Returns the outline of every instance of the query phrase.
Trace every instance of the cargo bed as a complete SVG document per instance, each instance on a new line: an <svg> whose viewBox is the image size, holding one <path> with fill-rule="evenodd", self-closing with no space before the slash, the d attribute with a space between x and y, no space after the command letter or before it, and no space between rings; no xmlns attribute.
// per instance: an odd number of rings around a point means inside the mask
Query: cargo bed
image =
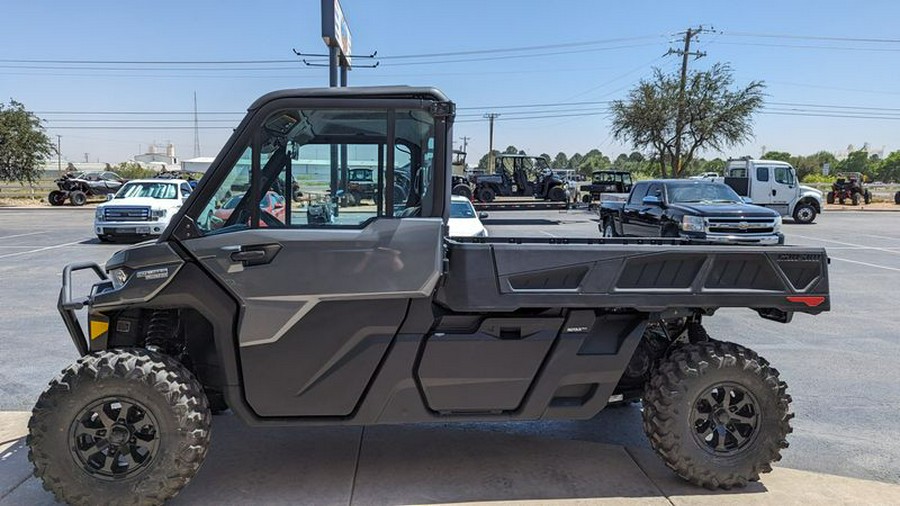
<svg viewBox="0 0 900 506"><path fill-rule="evenodd" d="M816 314L830 309L826 251L821 248L781 247L711 246L674 240L523 238L460 238L447 240L448 272L435 298L439 303L456 312L485 312L554 307L626 309L647 312L660 312L685 309L710 312L723 307L747 307L759 311L763 317L787 322L795 311Z"/></svg>

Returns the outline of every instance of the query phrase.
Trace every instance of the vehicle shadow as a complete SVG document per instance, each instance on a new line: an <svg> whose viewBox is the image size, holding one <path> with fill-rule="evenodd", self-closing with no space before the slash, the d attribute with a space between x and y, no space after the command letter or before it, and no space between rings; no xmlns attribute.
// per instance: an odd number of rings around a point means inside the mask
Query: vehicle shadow
<svg viewBox="0 0 900 506"><path fill-rule="evenodd" d="M393 426L248 428L231 413L213 418L212 446L198 474L170 504L343 504L366 505L461 503L479 501L529 501L539 504L559 500L613 499L650 504L670 505L665 496L717 496L712 501L727 501L727 495L764 494L768 489L756 482L746 488L728 491L708 491L684 482L669 471L649 448L602 443L618 432L639 433L639 425L619 423L632 420L638 408L625 408L589 421L402 425ZM31 474L23 437L0 455L0 504L55 504L52 497Z"/></svg>
<svg viewBox="0 0 900 506"><path fill-rule="evenodd" d="M662 491L669 490L688 495L763 494L767 489L758 482L744 489L728 491L708 491L679 480L646 446L633 449L600 441L613 439L624 443L631 436L611 437L613 431L626 431L642 436L639 424L629 423L640 410L625 408L606 420L601 418L580 422L437 424L355 427L247 428L232 415L214 418L214 444L199 475L175 501L187 504L198 502L221 504L274 503L313 504L424 504L516 500L545 501L605 498L636 499L643 503L669 504ZM608 423L629 420L626 425Z"/></svg>
<svg viewBox="0 0 900 506"><path fill-rule="evenodd" d="M538 218L486 218L481 220L483 224L488 225L556 225L560 224L560 220L554 220Z"/></svg>

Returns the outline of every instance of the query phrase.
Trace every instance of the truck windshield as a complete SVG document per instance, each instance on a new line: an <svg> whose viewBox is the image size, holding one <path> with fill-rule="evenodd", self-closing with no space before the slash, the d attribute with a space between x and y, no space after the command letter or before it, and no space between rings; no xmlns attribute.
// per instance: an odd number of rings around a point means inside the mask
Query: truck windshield
<svg viewBox="0 0 900 506"><path fill-rule="evenodd" d="M467 202L452 202L451 207L450 218L474 218L476 215L471 203Z"/></svg>
<svg viewBox="0 0 900 506"><path fill-rule="evenodd" d="M667 185L668 199L669 203L719 203L726 204L742 202L741 198L729 187L723 184L713 183L686 182L684 183L671 183Z"/></svg>
<svg viewBox="0 0 900 506"><path fill-rule="evenodd" d="M132 198L139 197L144 198L167 199L173 199L177 198L177 188L175 184L167 183L145 182L131 182L124 185L116 195L115 198Z"/></svg>

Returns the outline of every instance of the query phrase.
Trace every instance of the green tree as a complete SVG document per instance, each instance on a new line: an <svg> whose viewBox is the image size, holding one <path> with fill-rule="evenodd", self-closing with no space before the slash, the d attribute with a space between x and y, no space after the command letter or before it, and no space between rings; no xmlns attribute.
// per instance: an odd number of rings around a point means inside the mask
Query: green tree
<svg viewBox="0 0 900 506"><path fill-rule="evenodd" d="M637 149L651 149L654 153L662 176L682 177L684 171L699 150L721 151L749 140L752 136L752 115L762 106L764 83L755 80L743 88L734 88L733 72L728 64L715 64L709 70L692 72L688 77L683 102L679 98L680 77L674 74L665 74L656 68L652 78L643 80L630 92L626 100L614 101L611 107L613 115L612 127L615 138L629 141ZM677 123L680 102L682 106L684 122L680 132ZM676 153L677 136L681 139L682 153Z"/></svg>
<svg viewBox="0 0 900 506"><path fill-rule="evenodd" d="M542 158L545 160L546 160L547 164L550 165L552 161L552 157L548 154L547 153L543 153L539 156Z"/></svg>
<svg viewBox="0 0 900 506"><path fill-rule="evenodd" d="M803 156L796 156L791 158L790 162L797 172L799 179L804 180L807 176L814 175L822 175L822 170L825 163L829 163L833 174L837 166L837 161L835 157L832 153L825 151L820 151L811 155Z"/></svg>
<svg viewBox="0 0 900 506"><path fill-rule="evenodd" d="M568 162L568 168L574 170L578 170L579 167L584 157L579 153L574 153Z"/></svg>
<svg viewBox="0 0 900 506"><path fill-rule="evenodd" d="M8 105L0 103L0 179L7 182L32 183L38 179L42 172L41 167L56 151L39 118L33 113L25 109L22 103L11 100Z"/></svg>
<svg viewBox="0 0 900 506"><path fill-rule="evenodd" d="M152 169L144 168L139 162L122 162L111 168L107 163L107 169L114 172L124 179L138 179L151 178L157 175L158 173Z"/></svg>
<svg viewBox="0 0 900 506"><path fill-rule="evenodd" d="M488 164L489 166L489 161L490 153L487 153L481 157L479 161L477 166L478 170L489 173L493 173L493 168L489 169ZM494 157L498 156L501 153L497 150L493 150Z"/></svg>
<svg viewBox="0 0 900 506"><path fill-rule="evenodd" d="M555 170L560 170L568 168L568 158L564 152L559 152L553 159L551 163L551 168Z"/></svg>
<svg viewBox="0 0 900 506"><path fill-rule="evenodd" d="M847 158L837 163L836 172L859 172L871 179L874 175L874 167L870 160L868 153L865 149L858 150L848 154Z"/></svg>
<svg viewBox="0 0 900 506"><path fill-rule="evenodd" d="M519 154L519 149L512 145L510 145L502 152L505 154Z"/></svg>
<svg viewBox="0 0 900 506"><path fill-rule="evenodd" d="M762 158L768 160L775 160L782 161L790 163L793 157L790 153L782 151L769 151L764 154Z"/></svg>
<svg viewBox="0 0 900 506"><path fill-rule="evenodd" d="M880 162L877 172L877 179L883 182L900 182L900 151L894 151Z"/></svg>

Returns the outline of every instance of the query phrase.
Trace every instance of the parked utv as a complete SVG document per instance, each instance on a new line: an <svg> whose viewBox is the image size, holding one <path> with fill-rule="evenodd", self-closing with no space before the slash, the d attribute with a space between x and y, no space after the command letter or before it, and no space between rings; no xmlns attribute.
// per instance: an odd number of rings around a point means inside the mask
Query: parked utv
<svg viewBox="0 0 900 506"><path fill-rule="evenodd" d="M580 190L582 194L582 202L589 204L593 202L600 202L602 194L626 194L631 191L633 183L631 173L627 171L603 170L592 172L591 184L582 186Z"/></svg>
<svg viewBox="0 0 900 506"><path fill-rule="evenodd" d="M858 172L849 172L845 173L838 173L836 181L832 185L832 190L826 196L827 203L832 204L836 202L843 206L848 199L853 206L858 205L861 201L866 204L871 203L871 193L864 185L864 176Z"/></svg>
<svg viewBox="0 0 900 506"><path fill-rule="evenodd" d="M257 100L161 238L116 252L104 267L88 262L64 267L58 309L81 357L53 380L36 402L29 425L29 455L35 474L60 501L76 504L160 503L174 496L197 472L209 448L211 414L228 408L249 425L342 425L531 420L591 419L611 401L643 398L643 425L653 447L676 474L708 488L743 486L768 471L788 444L791 399L777 370L756 353L740 345L708 337L701 321L723 307L751 308L764 318L787 323L795 312L817 314L830 308L826 252L822 248L685 245L678 239L449 238L451 141L455 104L434 88L385 87L288 90L268 94ZM327 145L340 144L378 163L374 177L384 197L346 209L321 224L289 206L276 216L258 202L292 179L296 160L334 168ZM224 220L215 215L225 198L233 197L249 164L249 187ZM87 292L75 289L73 273L91 269L101 279ZM337 194L335 173L325 172L309 183ZM87 314L87 336L75 316L83 307Z"/></svg>
<svg viewBox="0 0 900 506"><path fill-rule="evenodd" d="M495 157L495 174L473 176L472 181L474 185L474 196L479 202L488 203L493 202L497 196L507 196L530 197L541 200L549 200L555 202L568 202L568 194L566 182L551 170L546 159L527 155L509 154L500 154Z"/></svg>
<svg viewBox="0 0 900 506"><path fill-rule="evenodd" d="M81 206L85 204L89 197L115 194L121 187L125 181L114 172L107 171L103 172L82 172L66 174L55 181L59 189L49 192L48 201L53 207L63 205L68 199L74 206Z"/></svg>

